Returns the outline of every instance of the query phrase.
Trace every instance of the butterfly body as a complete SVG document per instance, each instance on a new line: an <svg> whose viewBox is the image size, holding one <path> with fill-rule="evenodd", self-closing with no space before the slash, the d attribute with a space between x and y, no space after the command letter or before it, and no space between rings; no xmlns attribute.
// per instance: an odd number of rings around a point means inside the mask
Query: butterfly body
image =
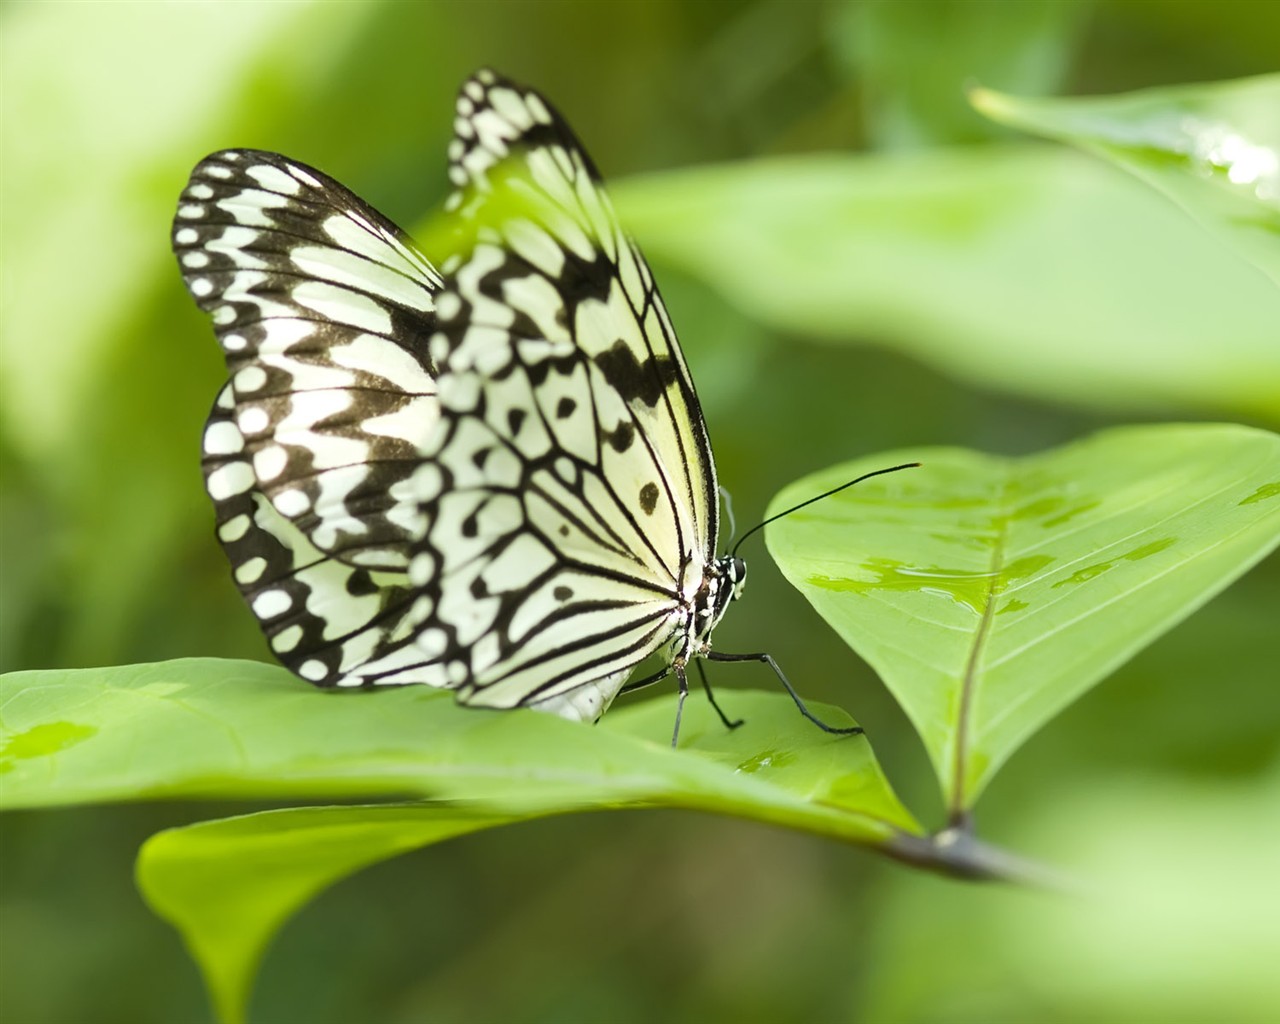
<svg viewBox="0 0 1280 1024"><path fill-rule="evenodd" d="M212 318L230 373L204 431L204 473L235 578L276 655L297 674L316 685L350 687L417 683L453 689L462 703L497 708L529 706L588 721L600 717L638 664L656 653L684 680L684 665L709 653L712 632L743 585L742 560L717 556L718 491L710 443L689 371L647 265L618 223L590 160L561 117L539 94L482 70L459 93L449 171L456 190L446 204L459 225L458 251L437 271L402 230L320 171L276 154L246 149L217 152L196 166L174 221L174 245L189 291Z"/></svg>

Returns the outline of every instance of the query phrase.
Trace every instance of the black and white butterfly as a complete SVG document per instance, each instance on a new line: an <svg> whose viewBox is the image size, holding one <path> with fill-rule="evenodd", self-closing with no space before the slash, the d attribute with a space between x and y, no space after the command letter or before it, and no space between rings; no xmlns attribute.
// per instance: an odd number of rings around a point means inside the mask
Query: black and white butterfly
<svg viewBox="0 0 1280 1024"><path fill-rule="evenodd" d="M282 663L319 687L422 683L452 689L463 704L496 708L535 707L578 720L597 720L642 661L656 655L676 675L683 704L692 659L768 661L768 655L726 655L710 650L711 633L744 585L745 565L737 556L718 556L718 487L709 438L688 368L646 262L621 229L594 166L563 119L538 93L483 70L462 85L448 165L460 248L437 272L402 230L322 172L277 154L243 149L216 152L196 166L178 207L172 239L188 290L212 320L231 375L212 408L203 441L205 479L236 582Z"/></svg>

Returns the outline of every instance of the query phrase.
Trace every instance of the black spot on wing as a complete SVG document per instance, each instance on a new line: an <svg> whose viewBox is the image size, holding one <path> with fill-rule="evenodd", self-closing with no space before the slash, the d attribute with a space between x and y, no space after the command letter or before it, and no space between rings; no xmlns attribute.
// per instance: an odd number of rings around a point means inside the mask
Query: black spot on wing
<svg viewBox="0 0 1280 1024"><path fill-rule="evenodd" d="M668 387L677 379L678 371L670 355L657 355L642 362L638 361L634 352L624 341L618 340L609 348L595 355L594 360L608 383L629 403L640 400L650 407L656 406Z"/></svg>
<svg viewBox="0 0 1280 1024"><path fill-rule="evenodd" d="M624 421L618 425L616 429L607 434L607 441L615 452L623 453L631 446L635 437L635 426L630 422Z"/></svg>
<svg viewBox="0 0 1280 1024"><path fill-rule="evenodd" d="M346 582L346 591L353 596L362 596L376 593L380 588L372 579L368 570L358 569L352 571Z"/></svg>
<svg viewBox="0 0 1280 1024"><path fill-rule="evenodd" d="M644 485L640 491L639 497L642 509L647 515L652 515L655 510L660 492L658 486L653 482L649 482Z"/></svg>

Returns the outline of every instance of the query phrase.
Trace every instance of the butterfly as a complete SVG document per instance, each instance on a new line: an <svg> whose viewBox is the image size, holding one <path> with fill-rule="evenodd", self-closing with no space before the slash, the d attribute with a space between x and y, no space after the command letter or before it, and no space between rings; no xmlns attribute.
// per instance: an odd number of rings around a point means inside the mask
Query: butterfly
<svg viewBox="0 0 1280 1024"><path fill-rule="evenodd" d="M171 238L187 289L213 322L229 373L202 435L204 479L234 578L278 659L300 677L324 688L422 684L450 689L464 705L496 708L533 707L576 720L597 720L618 693L675 674L679 687L674 746L692 662L750 660L770 663L806 717L837 733L811 715L768 654L732 655L711 650L711 634L744 586L745 563L718 552L719 492L710 441L690 372L647 263L619 224L596 169L561 115L538 92L481 69L458 92L448 172L454 190L445 205L456 227L457 249L437 271L405 232L331 177L280 154L244 149L218 151L196 165L178 206ZM628 685L633 669L656 653L662 670Z"/></svg>

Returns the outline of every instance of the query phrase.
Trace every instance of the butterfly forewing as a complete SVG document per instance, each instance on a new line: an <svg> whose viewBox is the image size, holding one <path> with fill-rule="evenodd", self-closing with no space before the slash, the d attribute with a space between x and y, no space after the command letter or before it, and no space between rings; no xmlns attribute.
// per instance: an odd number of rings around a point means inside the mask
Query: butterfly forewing
<svg viewBox="0 0 1280 1024"><path fill-rule="evenodd" d="M428 597L418 607L429 648L442 650L466 702L496 706L581 701L589 690L596 712L610 701L632 667L670 640L715 548L714 470L694 390L648 268L619 225L591 164L563 121L538 95L482 71L461 90L450 174L458 190L448 204L461 217L459 253L447 263L431 355L440 367L441 424L430 456L439 472L426 499L427 533L410 574Z"/></svg>
<svg viewBox="0 0 1280 1024"><path fill-rule="evenodd" d="M424 634L438 632L448 657L457 658L462 700L497 707L545 700L625 672L668 640L679 601L681 567L673 555L680 532L678 511L663 489L663 465L636 434L620 451L593 428L591 450L564 449L555 440L557 410L570 421L581 405L594 423L625 417L625 404L580 348L543 339L510 339L490 350L487 329L462 328L468 336L454 348L441 382L442 424L434 460L440 471L438 491L427 506L428 536L411 569L411 580L429 596L421 607L432 614ZM641 496L646 487L656 495L651 503ZM493 352L503 352L505 362L492 361Z"/></svg>
<svg viewBox="0 0 1280 1024"><path fill-rule="evenodd" d="M244 444L243 460L208 471L209 490L216 501L251 488L268 497L278 512L297 526L316 548L365 568L404 569L408 544L421 534L422 524L402 492L436 420L435 371L425 353L439 277L398 228L334 181L316 170L274 154L234 149L214 154L197 166L183 195L174 227L174 244L188 289L213 320L229 369L234 423Z"/></svg>
<svg viewBox="0 0 1280 1024"><path fill-rule="evenodd" d="M688 368L646 261L622 230L593 163L562 117L537 93L483 70L463 86L458 100L455 136L450 152L450 177L457 190L447 203L464 217L464 237L496 242L492 247L475 246L466 265L454 271L452 284L467 301L472 324L508 329L515 336L554 338L567 336L592 359L629 406L633 423L681 474L680 505L696 523L696 546L703 555L715 551L718 497L709 439Z"/></svg>

